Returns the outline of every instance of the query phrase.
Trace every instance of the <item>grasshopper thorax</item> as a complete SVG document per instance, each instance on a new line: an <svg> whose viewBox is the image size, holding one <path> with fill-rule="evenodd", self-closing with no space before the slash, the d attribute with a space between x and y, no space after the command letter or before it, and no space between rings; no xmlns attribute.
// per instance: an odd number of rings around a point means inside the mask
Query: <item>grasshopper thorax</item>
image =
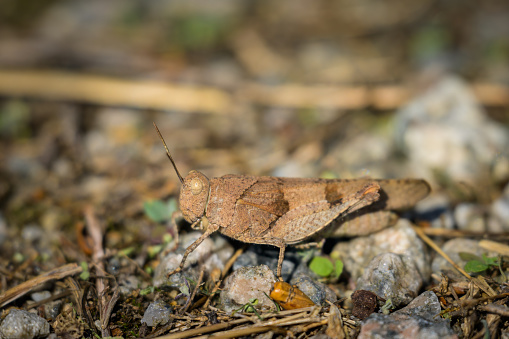
<svg viewBox="0 0 509 339"><path fill-rule="evenodd" d="M183 179L182 186L180 192L180 208L185 219L190 223L194 223L205 215L206 208L208 203L210 188L210 184L208 178L200 172L193 170Z"/></svg>

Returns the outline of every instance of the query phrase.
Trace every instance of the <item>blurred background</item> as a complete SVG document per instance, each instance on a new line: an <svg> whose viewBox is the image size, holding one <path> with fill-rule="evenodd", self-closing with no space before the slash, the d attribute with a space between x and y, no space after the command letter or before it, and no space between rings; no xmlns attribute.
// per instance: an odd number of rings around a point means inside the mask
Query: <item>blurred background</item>
<svg viewBox="0 0 509 339"><path fill-rule="evenodd" d="M5 257L24 250L22 244L8 243L6 239L22 236L23 242L72 242L75 223L82 219L83 207L91 204L108 227L107 246L114 247L145 240L157 242L162 231L143 216L143 202L153 199L164 199L177 194L180 185L151 122L157 123L182 174L196 168L211 177L232 173L262 175L341 178L370 177L423 177L431 182L435 192L429 204L446 208L465 201L473 202L482 215L503 195L509 176L509 19L509 3L500 0L486 1L371 1L251 1L229 0L190 1L94 0L10 0L0 3L0 239ZM476 225L482 229L505 230L509 206L500 209L499 223ZM73 254L56 255L63 262ZM39 244L41 251L54 251Z"/></svg>

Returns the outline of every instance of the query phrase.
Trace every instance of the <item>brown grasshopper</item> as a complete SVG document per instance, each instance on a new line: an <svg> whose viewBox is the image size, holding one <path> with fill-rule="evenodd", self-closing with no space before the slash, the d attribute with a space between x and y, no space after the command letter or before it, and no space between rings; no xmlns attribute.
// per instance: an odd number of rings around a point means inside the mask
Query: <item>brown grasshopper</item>
<svg viewBox="0 0 509 339"><path fill-rule="evenodd" d="M358 217L366 218L371 214L379 212L383 216L388 216L386 209L402 209L410 207L429 193L430 188L426 181L418 179L386 180L360 179L346 179L285 178L262 176L227 175L210 179L200 172L192 170L184 179L180 174L159 130L154 123L156 129L182 185L179 198L181 211L186 221L190 223L192 228L205 232L186 249L179 267L167 275L175 274L183 269L186 259L204 240L216 231L239 241L248 243L272 245L279 248L277 275L281 281L281 270L286 246L296 244L314 236L337 218L347 216L376 202L376 209Z"/></svg>

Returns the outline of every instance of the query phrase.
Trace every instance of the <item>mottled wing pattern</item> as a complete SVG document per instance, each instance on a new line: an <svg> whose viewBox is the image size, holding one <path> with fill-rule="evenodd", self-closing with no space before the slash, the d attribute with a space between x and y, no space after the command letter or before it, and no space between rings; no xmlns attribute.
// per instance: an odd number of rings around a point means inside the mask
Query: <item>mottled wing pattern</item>
<svg viewBox="0 0 509 339"><path fill-rule="evenodd" d="M342 218L334 220L333 224L322 233L320 235L325 238L334 238L358 236L363 236L377 231L392 225L398 220L398 215L394 211L388 210L375 210L368 213L364 213L364 209L371 209L373 205L378 204L375 202L363 209L348 214Z"/></svg>
<svg viewBox="0 0 509 339"><path fill-rule="evenodd" d="M379 185L375 182L368 184L357 192L346 196L338 202L333 203L323 200L306 204L293 209L277 220L275 224L266 235L276 238L283 238L286 244L293 244L301 241L315 234L323 229L341 214L355 211L370 204L378 199L378 195Z"/></svg>
<svg viewBox="0 0 509 339"><path fill-rule="evenodd" d="M264 177L246 177L256 178L256 182L244 189L236 201L229 227L220 229L222 233L230 237L247 240L251 237L271 236L289 239L293 242L297 242L314 234L326 226L340 215L347 215L365 206L372 205L361 211L375 211L389 209L402 209L411 206L428 194L429 186L425 181L414 179L397 179L381 180L359 179L344 179L340 180ZM366 194L366 187L377 187L378 192L375 197L371 194ZM216 204L219 209L222 204ZM352 223L352 227L357 223Z"/></svg>
<svg viewBox="0 0 509 339"><path fill-rule="evenodd" d="M430 193L431 189L429 185L425 180L419 179L381 179L375 180L381 187L381 201L386 195L387 199L384 209L397 210L402 210L411 208L418 202L424 198Z"/></svg>

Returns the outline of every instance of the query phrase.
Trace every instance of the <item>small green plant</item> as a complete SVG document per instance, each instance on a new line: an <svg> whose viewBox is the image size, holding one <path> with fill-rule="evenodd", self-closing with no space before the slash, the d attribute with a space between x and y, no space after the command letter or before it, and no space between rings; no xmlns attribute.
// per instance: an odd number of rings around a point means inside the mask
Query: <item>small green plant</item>
<svg viewBox="0 0 509 339"><path fill-rule="evenodd" d="M171 198L166 202L159 200L149 200L144 202L144 211L148 218L155 222L159 223L165 221L170 220L172 215L177 209L177 202L175 198Z"/></svg>
<svg viewBox="0 0 509 339"><path fill-rule="evenodd" d="M390 314L390 311L394 309L395 307L392 302L392 300L390 297L381 308L382 313L386 315Z"/></svg>
<svg viewBox="0 0 509 339"><path fill-rule="evenodd" d="M83 261L80 264L80 265L82 269L82 273L81 271L80 278L83 280L88 280L90 276L90 272L89 271L87 262Z"/></svg>
<svg viewBox="0 0 509 339"><path fill-rule="evenodd" d="M147 295L153 293L154 293L155 289L155 287L154 286L150 286L144 289L140 290L140 295Z"/></svg>
<svg viewBox="0 0 509 339"><path fill-rule="evenodd" d="M465 252L462 252L458 254L462 260L467 261L464 267L465 271L473 273L477 273L485 271L491 268L500 267L500 261L498 257L488 257L484 254L480 257L474 254Z"/></svg>
<svg viewBox="0 0 509 339"><path fill-rule="evenodd" d="M322 277L329 277L338 278L341 274L343 270L343 262L337 258L333 261L325 257L319 256L315 256L311 261L309 267L313 272Z"/></svg>
<svg viewBox="0 0 509 339"><path fill-rule="evenodd" d="M255 298L251 298L250 300L249 298L249 302L243 305L238 309L233 312L232 315L236 313L237 312L251 313L255 313L260 320L262 320L262 319L259 313L255 308L254 306L258 304L259 300Z"/></svg>

